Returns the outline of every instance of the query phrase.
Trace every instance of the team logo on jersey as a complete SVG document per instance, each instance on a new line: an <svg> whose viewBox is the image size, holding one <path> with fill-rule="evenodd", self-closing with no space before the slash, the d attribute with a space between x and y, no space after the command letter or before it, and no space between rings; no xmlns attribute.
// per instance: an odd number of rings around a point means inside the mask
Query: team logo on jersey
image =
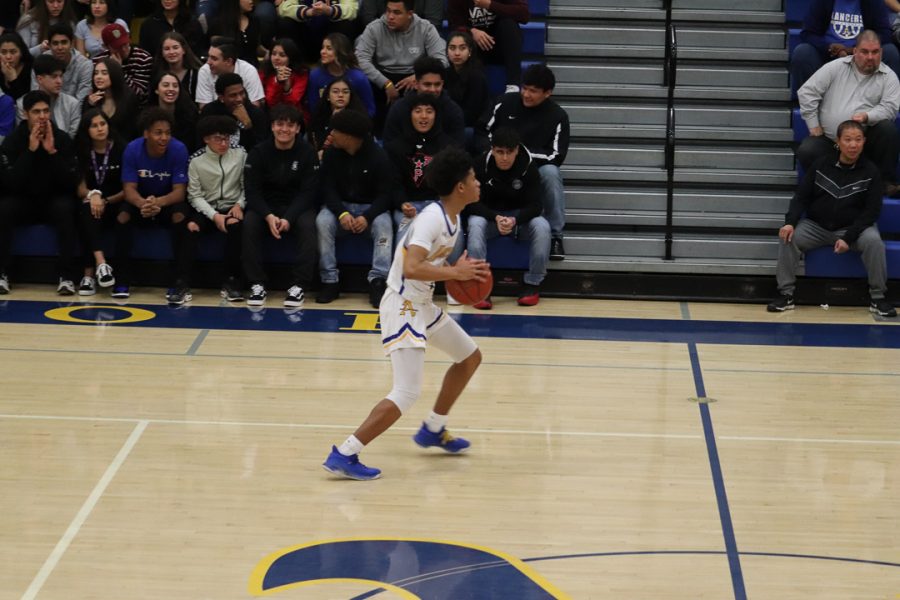
<svg viewBox="0 0 900 600"><path fill-rule="evenodd" d="M293 171L298 171L299 165L299 161L293 161L290 168Z"/></svg>
<svg viewBox="0 0 900 600"><path fill-rule="evenodd" d="M520 179L516 179L512 181L511 185L513 189L517 191L521 189L523 187L523 183Z"/></svg>
<svg viewBox="0 0 900 600"><path fill-rule="evenodd" d="M842 39L849 40L855 39L862 30L863 26L862 19L862 15L858 14L846 13L838 11L833 11L831 22L832 28L837 36Z"/></svg>
<svg viewBox="0 0 900 600"><path fill-rule="evenodd" d="M399 313L400 316L408 315L414 318L418 312L413 306L412 302L408 300L404 300Z"/></svg>

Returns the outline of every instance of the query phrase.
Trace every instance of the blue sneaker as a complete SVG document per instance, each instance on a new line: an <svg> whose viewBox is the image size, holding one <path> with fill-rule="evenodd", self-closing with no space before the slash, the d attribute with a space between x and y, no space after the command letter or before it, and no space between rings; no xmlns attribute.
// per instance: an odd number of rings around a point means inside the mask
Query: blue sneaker
<svg viewBox="0 0 900 600"><path fill-rule="evenodd" d="M111 297L116 298L129 298L130 294L129 286L125 285L116 285L111 293Z"/></svg>
<svg viewBox="0 0 900 600"><path fill-rule="evenodd" d="M381 470L374 468L370 468L359 462L358 454L347 456L342 455L334 445L332 450L326 460L322 465L325 470L337 475L356 480L370 480L379 478L381 475Z"/></svg>
<svg viewBox="0 0 900 600"><path fill-rule="evenodd" d="M424 448L436 446L450 453L461 453L467 451L471 445L470 442L462 438L455 438L443 427L439 433L434 433L428 430L424 423L420 429L413 437L415 443Z"/></svg>

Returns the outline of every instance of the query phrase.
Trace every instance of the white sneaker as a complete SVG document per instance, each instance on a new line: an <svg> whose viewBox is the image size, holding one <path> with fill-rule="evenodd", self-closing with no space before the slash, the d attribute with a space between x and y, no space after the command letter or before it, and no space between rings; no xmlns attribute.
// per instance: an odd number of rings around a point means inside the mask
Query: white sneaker
<svg viewBox="0 0 900 600"><path fill-rule="evenodd" d="M0 295L5 295L10 293L10 287L8 277L5 273L0 273Z"/></svg>
<svg viewBox="0 0 900 600"><path fill-rule="evenodd" d="M302 306L304 302L304 290L299 286L295 285L288 289L285 297L284 304L287 307L294 307L294 308Z"/></svg>
<svg viewBox="0 0 900 600"><path fill-rule="evenodd" d="M96 282L94 278L89 276L84 276L81 280L78 290L78 294L81 296L90 296L96 294Z"/></svg>
<svg viewBox="0 0 900 600"><path fill-rule="evenodd" d="M107 263L102 263L96 267L97 284L98 283L100 287L110 287L114 285L116 280L114 276L112 267Z"/></svg>
<svg viewBox="0 0 900 600"><path fill-rule="evenodd" d="M75 294L75 288L74 283L70 280L60 277L57 289L57 294L63 296L71 296Z"/></svg>
<svg viewBox="0 0 900 600"><path fill-rule="evenodd" d="M246 301L249 306L264 306L267 294L264 286L260 284L253 284L251 287L250 294Z"/></svg>
<svg viewBox="0 0 900 600"><path fill-rule="evenodd" d="M462 304L459 300L455 299L449 292L446 294L447 298L447 304L451 306L458 306Z"/></svg>

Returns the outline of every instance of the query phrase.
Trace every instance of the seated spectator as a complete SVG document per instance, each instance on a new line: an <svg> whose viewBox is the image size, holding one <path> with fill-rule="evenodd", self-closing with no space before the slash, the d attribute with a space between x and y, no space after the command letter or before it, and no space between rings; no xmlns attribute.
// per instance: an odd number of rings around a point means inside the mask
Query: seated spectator
<svg viewBox="0 0 900 600"><path fill-rule="evenodd" d="M339 77L326 86L326 96L319 104L316 111L312 117L309 132L309 140L321 161L324 151L332 146L331 121L334 115L345 109L354 110L365 114L365 109L351 88L348 81Z"/></svg>
<svg viewBox="0 0 900 600"><path fill-rule="evenodd" d="M16 101L31 89L32 69L33 58L21 37L17 34L11 32L0 35L0 89Z"/></svg>
<svg viewBox="0 0 900 600"><path fill-rule="evenodd" d="M367 277L369 284L369 301L376 309L386 288L386 281L392 258L392 243L393 229L389 212L396 187L390 162L385 153L370 136L371 122L364 113L344 109L331 120L333 141L332 147L325 152L320 169L320 192L324 204L316 219L320 262L320 274L323 287L316 299L316 303L330 303L339 296L339 272L336 257L335 241L339 237L350 235L371 235L374 245L372 266Z"/></svg>
<svg viewBox="0 0 900 600"><path fill-rule="evenodd" d="M269 124L267 116L263 110L255 106L248 100L243 81L237 73L228 73L221 76L216 80L215 87L218 98L215 102L206 105L200 112L201 117L216 115L226 116L236 121L238 129L236 134L232 135L232 143L241 146L248 151L263 140L269 135Z"/></svg>
<svg viewBox="0 0 900 600"><path fill-rule="evenodd" d="M51 122L51 98L45 91L36 90L25 94L21 100L26 117L0 147L0 246L0 294L8 294L10 290L8 275L10 263L13 231L18 224L35 221L51 222L56 230L60 255L57 264L58 281L57 294L69 296L75 293L74 285L76 238L74 193L77 179L77 163L71 138Z"/></svg>
<svg viewBox="0 0 900 600"><path fill-rule="evenodd" d="M444 14L444 0L414 0L413 10L416 15L428 21L439 31L443 28ZM360 20L363 27L384 15L386 10L386 0L365 0L361 3L360 10Z"/></svg>
<svg viewBox="0 0 900 600"><path fill-rule="evenodd" d="M170 32L162 35L160 50L155 59L153 68L154 80L158 81L161 74L165 72L170 72L176 76L179 81L179 87L192 102L195 97L198 79L198 73L202 63L193 52L183 36L176 32Z"/></svg>
<svg viewBox="0 0 900 600"><path fill-rule="evenodd" d="M806 170L820 157L833 154L838 124L848 119L860 122L866 127L865 155L878 167L886 196L900 193L900 186L896 185L895 172L900 148L894 123L900 106L900 84L896 74L881 62L881 45L876 33L865 29L859 36L854 54L825 64L797 91L801 114L811 134L797 148L797 159Z"/></svg>
<svg viewBox="0 0 900 600"><path fill-rule="evenodd" d="M444 88L452 99L463 111L467 143L473 139L474 129L490 106L491 96L486 74L477 56L477 51L469 32L452 32L448 37L447 52L450 65L446 70L444 76Z"/></svg>
<svg viewBox="0 0 900 600"><path fill-rule="evenodd" d="M23 14L16 26L16 31L22 38L32 56L36 57L49 49L49 27L58 22L68 23L73 28L77 22L73 8L74 0L35 0L32 7Z"/></svg>
<svg viewBox="0 0 900 600"><path fill-rule="evenodd" d="M189 287L191 262L188 246L187 218L190 209L185 200L185 192L188 179L188 153L184 144L172 138L172 119L170 114L153 106L142 113L140 126L144 133L125 147L122 164L122 178L125 200L117 220L117 235L120 239L117 250L117 283L111 295L116 298L129 298L132 278L131 246L133 239L133 228L137 225L146 227L162 224L171 228L175 263L174 285L167 291L166 298L170 304L179 305L192 300L192 295Z"/></svg>
<svg viewBox="0 0 900 600"><path fill-rule="evenodd" d="M309 78L308 93L308 106L311 113L314 113L326 86L337 78L342 77L346 79L354 93L363 102L370 117L375 117L375 105L372 93L372 88L365 74L360 70L352 44L347 36L339 33L332 33L325 37L322 43L319 64L312 71Z"/></svg>
<svg viewBox="0 0 900 600"><path fill-rule="evenodd" d="M149 92L149 85L152 72L153 59L151 54L139 47L132 47L128 31L121 25L114 23L103 28L101 36L106 50L98 54L94 59L95 63L104 58L110 57L121 65L126 84L137 97L139 104L145 103Z"/></svg>
<svg viewBox="0 0 900 600"><path fill-rule="evenodd" d="M97 108L92 108L83 115L76 140L76 145L78 152L80 180L78 184L77 196L80 200L79 215L82 242L85 252L84 274L78 289L79 295L88 296L96 294L98 284L105 288L115 285L115 276L102 248L102 232L105 227L112 228L120 205L124 198L121 176L122 157L124 146L104 112Z"/></svg>
<svg viewBox="0 0 900 600"><path fill-rule="evenodd" d="M221 295L229 302L243 301L241 277L241 251L242 227L246 202L244 188L244 170L247 154L243 148L230 146L230 137L236 133L237 123L227 116L210 116L199 120L197 131L205 146L191 157L188 169L188 201L196 213L192 218L193 224L187 229L194 235L189 235L188 246L192 260L198 233L217 231L226 235L225 262L227 277L222 286Z"/></svg>
<svg viewBox="0 0 900 600"><path fill-rule="evenodd" d="M414 67L415 88L391 105L384 125L383 136L384 141L388 142L398 135L409 121L409 116L412 103L419 94L431 94L436 96L438 116L444 132L453 140L462 146L465 140L465 127L463 114L460 108L443 88L444 82L445 65L435 57L423 56L416 60Z"/></svg>
<svg viewBox="0 0 900 600"><path fill-rule="evenodd" d="M139 46L152 56L156 55L160 50L163 34L171 32L178 32L187 40L188 44L196 55L201 55L206 49L206 37L201 26L196 17L192 14L188 0L156 0L155 11L141 23Z"/></svg>
<svg viewBox="0 0 900 600"><path fill-rule="evenodd" d="M890 17L883 0L859 0L855 2L842 2L834 0L810 0L804 20L799 44L793 50L790 60L791 90L795 92L824 64L832 60L852 55L861 30L873 30L883 47L883 61L896 73L900 73L900 52L891 42L891 28Z"/></svg>
<svg viewBox="0 0 900 600"><path fill-rule="evenodd" d="M49 43L50 49L44 54L51 54L64 65L63 82L63 92L72 96L81 101L85 98L90 90L93 67L93 63L76 50L73 45L74 35L72 28L68 24L60 22L51 26L49 32Z"/></svg>
<svg viewBox="0 0 900 600"><path fill-rule="evenodd" d="M241 77L248 96L251 102L258 107L263 107L265 99L265 95L257 68L253 65L237 58L237 49L231 40L227 38L213 37L208 54L207 62L199 71L195 100L201 109L207 104L217 99L215 80L220 76L227 73L235 73Z"/></svg>
<svg viewBox="0 0 900 600"><path fill-rule="evenodd" d="M552 237L550 260L563 260L565 256L563 241L563 229L565 225L565 193L560 167L564 161L568 150L570 129L568 114L551 98L555 84L555 76L549 68L542 64L532 64L523 72L521 91L507 93L501 97L492 110L486 129L489 134L504 126L513 127L519 134L523 144L529 152L540 173L542 185L543 214L550 224Z"/></svg>
<svg viewBox="0 0 900 600"><path fill-rule="evenodd" d="M352 40L357 34L356 18L358 11L359 0L334 0L330 1L312 0L283 0L278 7L279 20L278 25L278 35L298 40L304 60L311 62L315 61L324 38L330 33L341 33Z"/></svg>
<svg viewBox="0 0 900 600"><path fill-rule="evenodd" d="M261 47L260 30L259 22L254 13L254 0L220 0L218 12L209 21L208 35L225 37L234 40L237 50L238 58L245 61L254 66L258 66Z"/></svg>
<svg viewBox="0 0 900 600"><path fill-rule="evenodd" d="M384 115L385 106L395 101L407 90L415 89L414 62L421 56L435 56L447 67L446 44L433 25L413 13L413 0L392 0L387 2L385 14L379 19L368 24L356 41L356 53L361 69L369 79L376 92L376 115Z"/></svg>
<svg viewBox="0 0 900 600"><path fill-rule="evenodd" d="M9 135L14 130L16 119L16 105L15 101L12 97L7 95L0 89L0 144L4 141L5 137Z"/></svg>
<svg viewBox="0 0 900 600"><path fill-rule="evenodd" d="M21 5L17 5L16 3L5 3L0 5L0 35L5 31L13 31L16 23L20 16Z"/></svg>
<svg viewBox="0 0 900 600"><path fill-rule="evenodd" d="M52 113L51 118L55 125L67 133L69 141L73 139L77 132L81 117L81 105L75 98L62 92L64 65L52 55L41 55L34 59L33 69L36 83L36 89L47 93L50 99ZM17 101L18 120L23 122L26 118L26 112L24 108L23 97Z"/></svg>
<svg viewBox="0 0 900 600"><path fill-rule="evenodd" d="M768 305L768 312L780 312L793 309L797 270L802 253L823 246L831 246L837 255L851 250L860 253L867 272L871 302L869 311L884 317L896 317L896 310L886 298L887 282L885 247L876 224L882 206L881 179L877 167L863 156L865 141L864 127L856 121L848 120L838 125L837 134L838 157L821 157L808 169L792 200L785 218L785 224L779 231L780 246L776 274L780 297Z"/></svg>
<svg viewBox="0 0 900 600"><path fill-rule="evenodd" d="M506 73L506 92L518 91L518 83L521 78L521 66L523 37L519 24L525 24L529 21L530 12L527 0L449 0L447 10L450 31L468 31L485 60L490 63L503 65Z"/></svg>
<svg viewBox="0 0 900 600"><path fill-rule="evenodd" d="M276 4L271 0L254 0L253 13L259 24L260 38L260 42L265 48L270 48L272 43L275 38L276 22L278 18ZM195 3L196 13L201 24L210 22L214 16L219 12L220 0L199 0Z"/></svg>
<svg viewBox="0 0 900 600"><path fill-rule="evenodd" d="M396 230L395 245L399 245L412 219L429 204L437 199L438 195L428 184L424 174L434 155L455 142L443 131L438 118L438 98L430 94L419 94L411 103L411 108L407 121L400 134L384 145L385 149L399 177L401 193L395 196L393 215Z"/></svg>
<svg viewBox="0 0 900 600"><path fill-rule="evenodd" d="M117 17L117 5L116 0L90 0L90 8L85 18L78 22L74 30L75 42L75 49L92 60L104 50L102 39L102 31L105 26L112 23L116 23L128 30L128 24L123 20Z"/></svg>
<svg viewBox="0 0 900 600"><path fill-rule="evenodd" d="M286 307L297 307L303 304L305 292L314 281L317 255L316 226L316 192L317 186L316 159L312 149L301 137L302 115L296 107L286 104L273 106L270 114L272 135L250 152L245 169L245 186L247 202L244 225L243 264L250 291L247 301L249 306L263 306L267 295L266 286L267 277L263 265L262 239L268 235L277 240L289 233L293 235L297 253L292 268L292 285L287 291L284 301Z"/></svg>
<svg viewBox="0 0 900 600"><path fill-rule="evenodd" d="M184 144L191 152L198 149L196 126L198 118L198 112L195 104L182 90L178 78L172 73L162 73L154 83L150 98L150 106L156 106L168 112L173 118L174 122L172 132L173 136Z"/></svg>
<svg viewBox="0 0 900 600"><path fill-rule="evenodd" d="M108 57L99 60L94 66L91 92L82 103L82 112L86 111L91 108L98 108L102 110L112 123L112 128L126 139L131 139L138 134L137 120L139 113L138 101L134 94L125 82L123 71L118 62Z"/></svg>
<svg viewBox="0 0 900 600"><path fill-rule="evenodd" d="M260 74L265 92L266 104L270 108L282 103L293 105L305 113L304 104L308 81L308 72L301 61L298 46L289 38L280 38L273 45L268 58L263 65Z"/></svg>
<svg viewBox="0 0 900 600"><path fill-rule="evenodd" d="M521 143L519 134L512 128L504 127L495 131L492 140L492 148L475 163L476 176L481 184L481 198L479 202L468 207L467 244L468 256L473 259L485 259L487 254L487 240L499 236L510 236L515 239L530 241L529 268L525 274L517 302L522 306L533 306L539 303L539 288L546 275L550 251L551 226L542 215L541 199L542 187L538 170L527 149ZM487 311L493 307L489 297L473 307Z"/></svg>

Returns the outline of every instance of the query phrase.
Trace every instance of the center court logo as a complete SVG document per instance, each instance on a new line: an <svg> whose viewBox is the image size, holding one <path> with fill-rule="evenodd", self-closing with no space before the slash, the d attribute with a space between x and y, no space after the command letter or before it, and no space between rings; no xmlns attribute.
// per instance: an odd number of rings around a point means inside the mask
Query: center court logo
<svg viewBox="0 0 900 600"><path fill-rule="evenodd" d="M156 317L155 313L151 311L134 307L110 305L84 305L82 306L68 306L51 309L45 312L44 316L50 320L71 323L99 325L112 324L125 324L136 323L150 320Z"/></svg>

